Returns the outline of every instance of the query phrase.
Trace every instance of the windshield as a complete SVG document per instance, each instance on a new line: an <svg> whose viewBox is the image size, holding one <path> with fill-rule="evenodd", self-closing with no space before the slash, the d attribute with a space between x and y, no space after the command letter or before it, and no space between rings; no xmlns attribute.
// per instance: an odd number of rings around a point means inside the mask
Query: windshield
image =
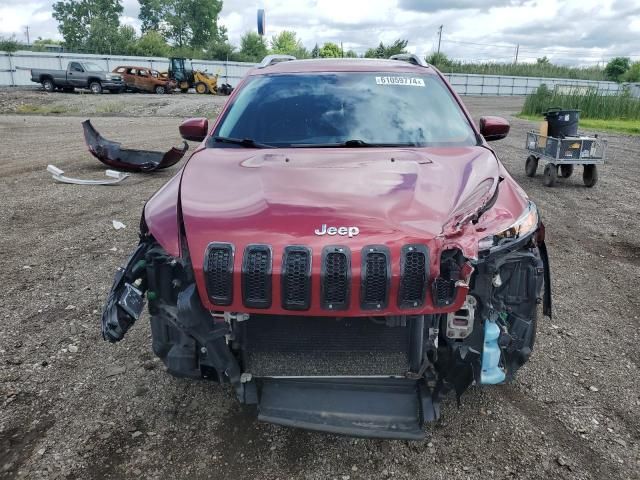
<svg viewBox="0 0 640 480"><path fill-rule="evenodd" d="M468 120L440 78L434 75L397 74L367 72L361 73L291 74L258 76L248 80L216 129L214 136L251 140L257 143L281 147L337 146L358 141L360 146L371 145L460 146L475 145L477 140ZM215 146L230 146L217 142Z"/></svg>
<svg viewBox="0 0 640 480"><path fill-rule="evenodd" d="M83 63L83 68L84 66L85 71L90 72L100 72L104 70L96 64L88 62L87 63Z"/></svg>

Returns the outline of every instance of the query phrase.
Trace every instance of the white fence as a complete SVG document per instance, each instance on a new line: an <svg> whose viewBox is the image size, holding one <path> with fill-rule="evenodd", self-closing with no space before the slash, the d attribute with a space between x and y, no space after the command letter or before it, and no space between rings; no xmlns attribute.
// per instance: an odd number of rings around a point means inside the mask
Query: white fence
<svg viewBox="0 0 640 480"><path fill-rule="evenodd" d="M163 71L168 69L168 59L159 57L146 57L37 52L21 51L10 54L0 51L0 86L15 86L34 85L30 80L30 72L31 68L56 69L65 69L69 61L91 61L110 71L120 65L144 66ZM445 75L458 93L464 95L506 96L525 95L533 92L544 82L551 90L557 86L565 88L595 88L607 94L616 94L621 88L620 84L614 82L535 77L507 76L449 73ZM255 65L250 63L197 60L193 62L195 68L219 75L225 82L235 86L248 70Z"/></svg>
<svg viewBox="0 0 640 480"><path fill-rule="evenodd" d="M509 76L487 75L452 73L444 73L445 76L459 95L467 95L504 96L526 95L535 91L540 85L545 84L552 90L557 87L564 89L585 89L596 88L604 94L614 94L620 91L621 85L615 82L556 78Z"/></svg>

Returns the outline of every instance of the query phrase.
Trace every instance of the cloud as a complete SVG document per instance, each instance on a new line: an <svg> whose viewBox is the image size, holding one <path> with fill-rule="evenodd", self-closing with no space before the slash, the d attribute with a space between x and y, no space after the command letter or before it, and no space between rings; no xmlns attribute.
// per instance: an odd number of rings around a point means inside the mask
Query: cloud
<svg viewBox="0 0 640 480"><path fill-rule="evenodd" d="M544 55L559 63L572 64L592 64L616 55L638 55L637 46L640 42L640 1L634 0L319 0L224 0L220 23L227 27L231 43L238 45L243 34L255 30L257 8L265 8L267 17L267 39L283 30L295 30L307 48L329 41L343 44L345 49L352 49L361 54L381 41L388 43L400 38L409 40L408 50L423 56L430 53L437 47L437 32L440 25L444 25L440 50L452 58L468 61L513 61L516 45L520 44L519 61L532 61ZM51 17L53 0L0 0L0 37L15 34L19 40L24 39L24 26L29 25L32 39L38 37L60 38L55 20ZM139 0L123 0L123 23L139 28ZM640 55L632 58L640 61Z"/></svg>
<svg viewBox="0 0 640 480"><path fill-rule="evenodd" d="M485 1L479 0L399 0L398 7L405 10L429 13L445 10L465 10L470 9L487 10L493 7L501 7L513 5L520 5L524 3L524 0L520 1L516 0L487 0Z"/></svg>

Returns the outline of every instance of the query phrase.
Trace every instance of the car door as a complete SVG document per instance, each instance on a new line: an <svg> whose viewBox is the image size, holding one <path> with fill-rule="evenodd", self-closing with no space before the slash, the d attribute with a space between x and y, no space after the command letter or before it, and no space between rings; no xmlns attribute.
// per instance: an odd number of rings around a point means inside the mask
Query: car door
<svg viewBox="0 0 640 480"><path fill-rule="evenodd" d="M76 87L86 87L86 75L82 66L79 62L70 62L69 67L67 73L67 80L70 85Z"/></svg>
<svg viewBox="0 0 640 480"><path fill-rule="evenodd" d="M122 78L123 81L128 88L129 86L129 81L126 67L117 67L117 68L113 70L113 72L119 74Z"/></svg>
<svg viewBox="0 0 640 480"><path fill-rule="evenodd" d="M140 90L147 91L153 91L153 81L148 70L142 68L138 70L138 75L136 80L136 84Z"/></svg>

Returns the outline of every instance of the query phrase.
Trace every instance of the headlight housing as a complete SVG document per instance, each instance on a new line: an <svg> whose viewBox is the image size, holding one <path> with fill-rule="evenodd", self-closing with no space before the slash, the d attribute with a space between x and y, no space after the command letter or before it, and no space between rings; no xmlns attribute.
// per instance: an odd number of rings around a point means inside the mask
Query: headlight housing
<svg viewBox="0 0 640 480"><path fill-rule="evenodd" d="M539 224L539 217L537 207L533 202L530 202L519 218L508 228L496 234L485 237L478 242L479 251L487 251L493 248L502 246L525 237L536 231Z"/></svg>

